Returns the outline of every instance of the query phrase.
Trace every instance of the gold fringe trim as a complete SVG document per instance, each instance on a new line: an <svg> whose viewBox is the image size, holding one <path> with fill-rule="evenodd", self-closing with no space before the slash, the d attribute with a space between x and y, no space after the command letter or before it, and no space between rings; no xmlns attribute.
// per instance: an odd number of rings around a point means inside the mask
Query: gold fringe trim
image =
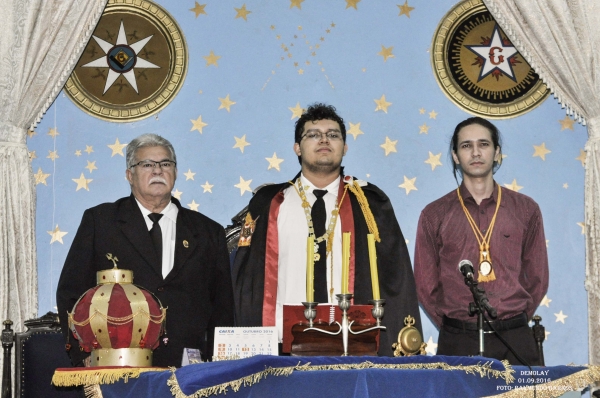
<svg viewBox="0 0 600 398"><path fill-rule="evenodd" d="M295 371L351 370L364 369L397 369L408 370L439 369L451 371L462 371L468 374L477 375L481 377L491 377L504 380L507 385L514 382L514 371L508 361L501 361L505 367L504 371L492 369L491 366L492 362L481 363L476 365L461 365L453 366L443 362L433 363L398 364L376 364L366 360L365 362L354 364L320 365L311 366L310 362L303 365L299 363L295 366L280 368L276 368L268 367L263 371L235 380L218 385L201 389L190 395L186 395L181 389L177 380L174 369L171 369L172 374L167 383L171 390L172 395L176 398L198 398L227 393L230 387L235 393L242 387L251 386L260 382L260 380L269 376L289 376Z"/></svg>
<svg viewBox="0 0 600 398"><path fill-rule="evenodd" d="M502 388L509 391L503 394L493 395L494 398L498 397L507 398L524 398L528 397L545 398L552 398L559 397L568 392L582 390L594 383L600 381L600 366L594 365L589 365L587 369L580 371L556 380L541 384L535 385L535 395L533 386L515 387L511 386L503 387ZM522 376L526 378L542 379L547 378L544 376Z"/></svg>
<svg viewBox="0 0 600 398"><path fill-rule="evenodd" d="M347 186L350 190L356 197L362 210L367 225L370 233L374 235L374 239L378 242L381 242L377 225L374 217L371 211L366 197L363 191L358 182L355 179L352 184L347 184Z"/></svg>
<svg viewBox="0 0 600 398"><path fill-rule="evenodd" d="M107 369L78 368L73 370L63 371L55 371L52 378L51 383L56 386L64 387L99 384L114 384L122 379L127 383L129 378L138 378L141 373L150 371L154 372L159 371L165 371L165 368L129 368Z"/></svg>
<svg viewBox="0 0 600 398"><path fill-rule="evenodd" d="M86 398L103 398L103 395L99 384L93 384L91 385L85 385L84 388L84 393Z"/></svg>

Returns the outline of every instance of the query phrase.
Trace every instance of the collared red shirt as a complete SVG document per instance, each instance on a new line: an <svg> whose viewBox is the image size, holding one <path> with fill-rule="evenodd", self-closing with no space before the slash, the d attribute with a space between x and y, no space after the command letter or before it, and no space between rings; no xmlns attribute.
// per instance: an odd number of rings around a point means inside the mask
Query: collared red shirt
<svg viewBox="0 0 600 398"><path fill-rule="evenodd" d="M479 244L460 203L456 189L425 207L419 219L415 249L414 270L419 302L438 327L443 315L465 321L475 322L477 318L468 316L469 303L473 301L473 296L458 268L460 261L466 259L474 264L476 280L478 276L479 254ZM541 212L537 203L527 196L504 188L502 192L500 205L490 241L490 253L496 280L479 284L485 291L490 303L497 311L499 319L505 319L525 312L530 320L547 290L549 275L546 245ZM484 236L494 215L498 198L498 187L496 183L491 197L485 199L478 205L463 183L459 188L466 207Z"/></svg>
<svg viewBox="0 0 600 398"><path fill-rule="evenodd" d="M161 227L162 237L162 245L163 249L162 254L162 273L164 279L172 269L174 264L176 229L176 223L178 212L177 206L171 201L160 213L164 215L159 221L159 226ZM152 228L153 224L152 220L147 216L152 212L147 209L136 199L136 201L144 217L149 232Z"/></svg>

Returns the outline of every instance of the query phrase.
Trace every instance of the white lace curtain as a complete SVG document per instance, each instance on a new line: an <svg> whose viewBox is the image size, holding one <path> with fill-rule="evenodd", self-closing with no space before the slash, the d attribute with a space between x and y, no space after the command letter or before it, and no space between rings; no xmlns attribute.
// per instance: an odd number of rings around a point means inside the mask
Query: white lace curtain
<svg viewBox="0 0 600 398"><path fill-rule="evenodd" d="M2 31L0 38L0 250L0 320L11 319L15 330L22 331L24 320L37 316L37 266L35 232L35 186L26 144L27 129L34 127L59 93L89 39L108 0L0 0L0 24ZM0 356L0 369L3 360Z"/></svg>
<svg viewBox="0 0 600 398"><path fill-rule="evenodd" d="M540 76L570 115L588 126L588 141L586 145L585 184L586 283L588 298L589 364L600 365L600 197L599 193L600 183L600 61L598 52L600 48L600 0L482 0L515 46Z"/></svg>

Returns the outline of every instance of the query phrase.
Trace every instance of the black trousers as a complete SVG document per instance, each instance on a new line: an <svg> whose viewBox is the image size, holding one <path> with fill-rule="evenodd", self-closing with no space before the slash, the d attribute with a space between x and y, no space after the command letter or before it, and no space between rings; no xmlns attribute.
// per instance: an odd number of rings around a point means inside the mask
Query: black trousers
<svg viewBox="0 0 600 398"><path fill-rule="evenodd" d="M532 329L528 325L524 325L513 329L497 331L526 363L526 364L521 363L507 347L503 344L495 333L484 333L484 356L501 360L507 359L511 365L524 365L537 366L541 365L539 354L536 342L534 338ZM476 330L470 330L466 328L458 328L444 323L440 329L438 340L438 344L437 355L464 356L474 356L479 355L479 332ZM474 324L467 324L471 326Z"/></svg>

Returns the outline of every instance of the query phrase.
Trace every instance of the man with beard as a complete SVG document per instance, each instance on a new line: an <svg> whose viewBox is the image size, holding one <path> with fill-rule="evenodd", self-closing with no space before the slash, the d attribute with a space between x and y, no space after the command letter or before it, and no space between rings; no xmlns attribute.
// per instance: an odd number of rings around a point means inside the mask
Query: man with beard
<svg viewBox="0 0 600 398"><path fill-rule="evenodd" d="M538 205L529 197L508 189L502 189L494 180L493 175L500 166L502 156L500 134L497 128L489 121L479 117L473 117L463 121L456 126L449 148L454 162L454 176L461 174L462 182L458 188L425 207L419 219L415 249L415 275L420 303L439 329L437 355L477 355L479 351L479 337L476 319L469 315L469 304L474 298L457 266L464 260L469 260L475 267L474 276L487 295L490 305L497 311L497 319L484 326L484 355L501 360L506 359L512 364L540 365L536 343L528 323L548 289L548 261L541 213ZM504 344L503 339L515 350L517 356Z"/></svg>
<svg viewBox="0 0 600 398"><path fill-rule="evenodd" d="M375 185L343 175L342 160L348 149L344 122L333 107L322 104L313 104L307 109L296 123L294 150L301 165L301 171L292 181L266 186L259 190L251 200L233 267L233 278L237 326L277 326L281 342L284 304L299 304L307 299L306 290L307 236L315 238L314 297L315 302L337 304L335 295L341 293L342 275L342 233L351 231L349 285L349 292L354 294L354 304L366 304L373 298L367 241L369 232L375 236L378 261L381 298L386 300L383 324L387 329L380 334L379 354L391 356L393 352L392 345L409 314L416 319L415 326L421 331L420 318L411 264L406 244L388 197Z"/></svg>
<svg viewBox="0 0 600 398"><path fill-rule="evenodd" d="M131 195L111 203L105 203L86 210L65 262L57 288L57 304L63 333L68 336L68 316L79 297L87 290L96 285L96 272L112 268L105 254L110 253L119 260L118 267L134 271L134 283L152 292L167 310L166 323L167 334L160 339L160 344L153 353L153 366L181 366L184 348L199 348L206 359L211 357L214 327L233 325L233 300L229 261L224 231L220 225L200 213L182 207L179 201L171 196L177 174L175 150L169 141L155 134L146 134L132 140L127 146L126 163L126 177L131 187ZM76 339L69 335L71 347L69 354L74 365L80 365L89 354L80 350Z"/></svg>

